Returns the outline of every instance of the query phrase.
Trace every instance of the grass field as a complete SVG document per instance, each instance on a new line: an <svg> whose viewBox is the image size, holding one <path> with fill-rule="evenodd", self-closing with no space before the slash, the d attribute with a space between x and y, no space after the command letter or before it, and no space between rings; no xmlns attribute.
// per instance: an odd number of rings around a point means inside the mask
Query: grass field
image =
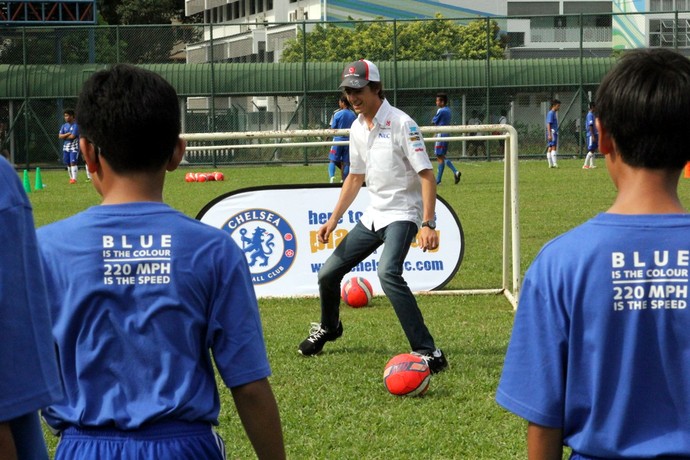
<svg viewBox="0 0 690 460"><path fill-rule="evenodd" d="M382 370L389 357L410 350L388 300L377 296L369 309L341 309L345 335L316 358L304 358L296 353L297 344L307 335L310 322L319 320L318 299L272 299L259 301L273 374L271 381L280 407L288 459L512 459L525 458L525 423L497 406L493 399L513 321L513 308L502 295L478 296L420 296L419 302L438 345L447 353L451 369L432 378L429 391L423 398L402 398L389 395L382 385ZM604 210L611 204L615 191L600 157L595 170L581 170L582 160L560 159L560 169L547 169L545 161L526 161L519 164L521 247L521 274L547 240ZM471 163L456 162L463 173L461 184L455 187L448 172L437 192L452 205L463 225L466 246L462 266L446 289L499 287L501 279L501 205L503 197L503 162ZM185 168L169 174L165 191L166 202L193 217L214 197L235 189L265 184L326 183L326 165L280 167L216 168L225 174L226 182L184 183ZM30 194L38 227L99 203L99 197L80 171L80 183L69 186L65 171L43 171L42 176L46 189ZM219 432L225 440L229 459L245 459L254 457L235 412L229 390L221 388L222 407ZM681 179L681 195L686 207L690 202L690 180ZM48 447L54 452L56 439L47 434Z"/></svg>

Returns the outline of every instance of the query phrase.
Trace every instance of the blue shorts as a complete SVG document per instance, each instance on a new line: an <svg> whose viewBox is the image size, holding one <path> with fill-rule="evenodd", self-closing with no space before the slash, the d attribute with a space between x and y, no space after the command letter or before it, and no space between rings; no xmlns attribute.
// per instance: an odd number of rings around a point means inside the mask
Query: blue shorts
<svg viewBox="0 0 690 460"><path fill-rule="evenodd" d="M547 138L547 147L557 147L558 141L558 134L556 133L554 134L552 134L552 138L549 142Z"/></svg>
<svg viewBox="0 0 690 460"><path fill-rule="evenodd" d="M78 151L63 151L63 162L65 165L76 164L78 159L79 153Z"/></svg>
<svg viewBox="0 0 690 460"><path fill-rule="evenodd" d="M335 145L331 147L329 154L329 161L348 163L348 165L350 160L349 155L349 145Z"/></svg>
<svg viewBox="0 0 690 460"><path fill-rule="evenodd" d="M55 460L85 460L89 459L112 460L148 459L225 460L225 447L223 441L213 430L211 424L175 421L156 423L137 430L125 431L109 428L83 428L69 427L62 432L55 456Z"/></svg>
<svg viewBox="0 0 690 460"><path fill-rule="evenodd" d="M447 142L436 142L435 144L434 151L437 157L438 156L445 156L447 153L449 143Z"/></svg>
<svg viewBox="0 0 690 460"><path fill-rule="evenodd" d="M590 152L594 152L598 150L598 138L594 137L594 138L588 136L587 139L587 150Z"/></svg>

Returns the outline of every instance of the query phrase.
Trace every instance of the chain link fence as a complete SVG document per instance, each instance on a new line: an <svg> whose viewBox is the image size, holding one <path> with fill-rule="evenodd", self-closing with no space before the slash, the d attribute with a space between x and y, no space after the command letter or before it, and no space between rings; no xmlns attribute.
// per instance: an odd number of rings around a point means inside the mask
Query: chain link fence
<svg viewBox="0 0 690 460"><path fill-rule="evenodd" d="M295 81L306 81L307 63L318 61L319 52L327 48L339 56L338 42L309 42L306 37L334 27L353 39L363 33L380 33L381 40L357 42L359 57L381 62L399 63L400 72L416 71L415 64L446 60L451 66L469 67L462 46L473 45L473 73L468 80L437 87L397 87L396 76L384 91L392 104L407 112L421 125L431 125L437 92L447 92L454 124L496 124L503 113L518 131L520 157L540 157L545 152L544 120L551 98L561 99L559 154L582 156L584 140L583 119L597 84L587 80L581 68L582 57L609 57L629 48L640 46L667 46L685 51L690 44L690 13L656 13L629 15L604 14L524 18L472 18L405 21L380 21L327 24L315 21L287 23L162 25L156 26L4 27L0 31L0 148L19 166L61 167L61 144L57 137L65 109L74 107L82 81L97 69L114 62L144 65L155 70L157 65L173 66L184 74L185 88L180 88L184 132L207 132L311 129L328 128L338 97L339 70L323 77L332 81L332 87L294 92ZM200 152L187 156L191 163L220 165L279 162L308 163L327 161L328 146L288 148L226 149ZM533 64L536 73L555 59L570 59L567 71L581 77L568 84L510 85L493 83L486 64L501 59L533 59L540 56L552 59ZM253 94L217 85L224 70L214 70L213 65L257 65L250 82L272 88L269 92ZM498 141L451 142L449 158L483 161L502 158ZM478 21L487 35L475 34L474 39L452 35L447 42L422 43L413 41L412 26L438 30L450 25L467 28ZM302 56L279 81L263 82L269 75L262 66L277 65L291 40L303 40L304 47L291 50ZM621 43L617 38L616 21L637 21L645 25L645 35ZM522 32L505 33L509 20ZM419 82L431 78L420 66ZM196 65L211 64L201 70ZM498 44L500 57L494 52Z"/></svg>

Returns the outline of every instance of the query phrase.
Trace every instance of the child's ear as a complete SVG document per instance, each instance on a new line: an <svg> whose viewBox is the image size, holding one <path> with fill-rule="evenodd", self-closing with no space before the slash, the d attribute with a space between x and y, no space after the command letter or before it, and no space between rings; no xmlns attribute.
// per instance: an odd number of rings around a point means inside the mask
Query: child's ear
<svg viewBox="0 0 690 460"><path fill-rule="evenodd" d="M177 168L184 157L185 152L186 148L186 141L179 137L172 156L171 157L166 168L167 171L173 171Z"/></svg>
<svg viewBox="0 0 690 460"><path fill-rule="evenodd" d="M87 169L91 173L96 173L98 168L98 156L96 153L96 146L83 137L80 137L79 145L82 156L86 164Z"/></svg>
<svg viewBox="0 0 690 460"><path fill-rule="evenodd" d="M601 153L605 155L613 152L614 146L614 141L610 136L606 128L603 127L598 118L595 121L595 122L599 136L599 149Z"/></svg>

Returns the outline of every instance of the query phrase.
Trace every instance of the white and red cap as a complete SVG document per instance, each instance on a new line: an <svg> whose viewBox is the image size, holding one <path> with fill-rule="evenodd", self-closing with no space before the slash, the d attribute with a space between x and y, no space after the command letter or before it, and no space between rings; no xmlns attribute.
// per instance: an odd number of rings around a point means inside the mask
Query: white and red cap
<svg viewBox="0 0 690 460"><path fill-rule="evenodd" d="M362 88L370 82L380 82L380 76L378 68L370 61L363 59L361 60L349 63L345 68L341 75L342 82L339 87L342 88Z"/></svg>

